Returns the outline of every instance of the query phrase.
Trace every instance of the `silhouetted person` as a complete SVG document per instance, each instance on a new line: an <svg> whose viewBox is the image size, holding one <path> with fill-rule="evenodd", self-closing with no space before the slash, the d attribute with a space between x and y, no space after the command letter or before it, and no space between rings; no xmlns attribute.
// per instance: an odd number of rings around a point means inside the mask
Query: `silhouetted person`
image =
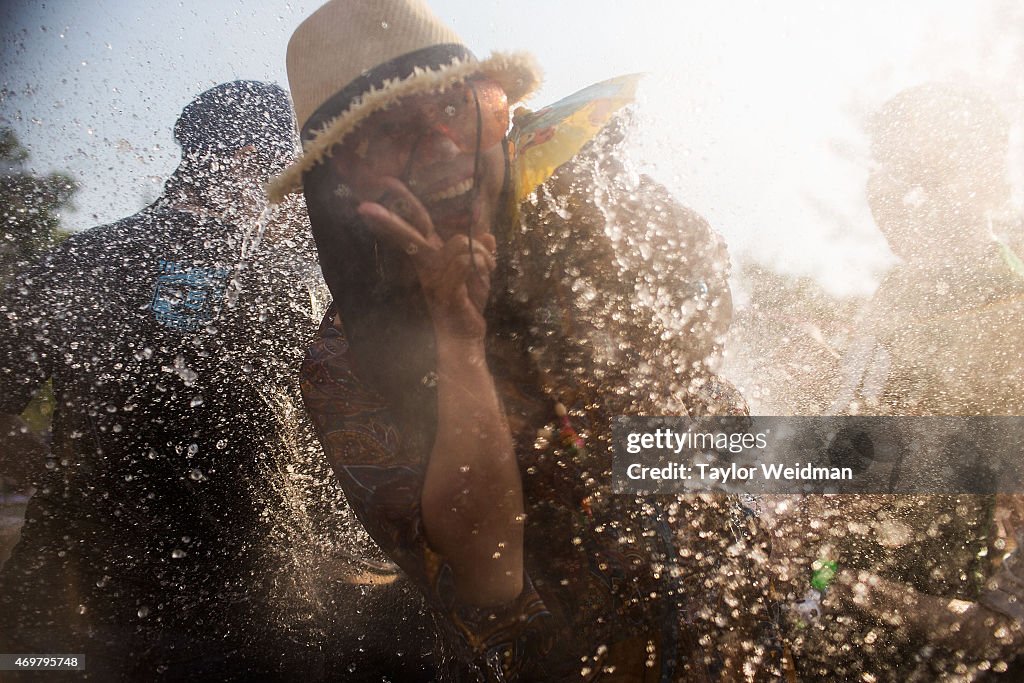
<svg viewBox="0 0 1024 683"><path fill-rule="evenodd" d="M950 85L928 84L903 91L882 107L871 122L873 168L866 188L873 217L900 263L885 277L862 319L860 334L844 362L847 386L833 411L892 416L973 416L1022 414L1024 369L1020 340L1024 334L1024 271L1014 249L1020 238L1020 224L1004 220L1009 197L1007 174L1008 125L994 101L978 91ZM823 503L843 508L821 527L829 530L826 542L841 571L824 604L825 616L807 638L818 638L803 661L805 675L829 674L853 679L930 680L956 672L973 672L1013 658L1022 648L1024 581L1014 577L1018 563L1006 559L1015 539L997 534L996 515L1005 502L992 495L966 495L993 491L998 481L983 460L1012 442L1003 425L969 428L952 419L924 428L921 423L885 423L909 444L909 454L889 486L895 495L914 490L914 478L942 477L942 494L866 496Z"/></svg>
<svg viewBox="0 0 1024 683"><path fill-rule="evenodd" d="M266 222L262 184L294 156L292 114L287 94L276 85L240 80L205 91L185 108L174 129L183 157L160 199L134 216L72 236L36 266L16 275L0 301L0 411L17 414L48 379L52 381L55 400L52 456L39 467L20 542L0 576L0 651L12 653L85 653L87 675L96 680L253 680L340 677L346 665L381 653L361 654L353 628L366 620L361 613L381 612L384 627L404 614L377 594L403 592L391 565L360 559L373 555L365 535L348 521L340 490L330 477L297 401L297 377L303 349L322 313L319 275L303 209L286 203Z"/></svg>
<svg viewBox="0 0 1024 683"><path fill-rule="evenodd" d="M896 414L1020 415L1024 409L1024 364L1019 349L1024 309L1024 266L1015 252L1023 234L1019 220L1004 220L1010 195L1007 168L1009 126L995 102L977 91L944 84L927 84L904 91L885 104L872 121L872 152L876 165L868 179L867 198L876 222L900 262L883 280L872 301L860 344L867 357L850 376L863 410Z"/></svg>

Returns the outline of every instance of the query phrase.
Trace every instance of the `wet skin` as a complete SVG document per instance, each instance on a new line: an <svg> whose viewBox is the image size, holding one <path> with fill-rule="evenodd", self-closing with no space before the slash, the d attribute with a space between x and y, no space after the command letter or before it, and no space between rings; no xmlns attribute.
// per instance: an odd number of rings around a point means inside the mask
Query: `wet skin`
<svg viewBox="0 0 1024 683"><path fill-rule="evenodd" d="M509 427L486 360L484 342L487 330L483 314L495 266L493 226L504 180L505 156L503 137L508 125L508 101L496 81L476 80L473 88L462 88L411 97L368 118L331 156L335 171L354 196L359 214L379 238L408 253L432 318L437 346L438 430L427 465L421 498L422 521L431 546L446 559L454 574L456 596L468 603L485 607L509 602L523 591L523 502L521 481ZM478 134L477 100L480 104ZM481 142L477 163L477 140Z"/></svg>
<svg viewBox="0 0 1024 683"><path fill-rule="evenodd" d="M422 231L425 227L420 216L411 214L387 179L397 179L420 201L442 241L472 225L475 231L489 229L504 178L503 137L508 125L508 103L504 93L496 82L486 79L472 81L471 86L457 85L444 92L410 96L388 109L374 113L349 136L335 152L333 162L338 173L360 203L379 203ZM480 166L475 191L473 186L477 147L477 99L480 106Z"/></svg>
<svg viewBox="0 0 1024 683"><path fill-rule="evenodd" d="M508 101L497 82L484 79L473 82L473 88L458 86L441 93L419 94L372 115L341 144L332 157L334 168L357 201L357 211L377 236L410 254L440 333L450 333L458 337L483 338L484 328L481 313L489 291L495 245L491 232L504 179L504 134L508 124ZM477 115L473 89L479 102L482 127L479 169L476 160ZM472 260L468 235L472 235Z"/></svg>

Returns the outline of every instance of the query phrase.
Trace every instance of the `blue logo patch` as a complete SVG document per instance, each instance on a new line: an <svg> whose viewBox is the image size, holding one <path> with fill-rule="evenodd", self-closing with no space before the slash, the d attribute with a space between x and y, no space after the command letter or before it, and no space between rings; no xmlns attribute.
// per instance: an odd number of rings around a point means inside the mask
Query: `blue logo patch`
<svg viewBox="0 0 1024 683"><path fill-rule="evenodd" d="M225 295L229 270L225 268L198 268L160 259L159 264L159 274L151 306L155 319L170 329L186 332L193 332L214 318Z"/></svg>

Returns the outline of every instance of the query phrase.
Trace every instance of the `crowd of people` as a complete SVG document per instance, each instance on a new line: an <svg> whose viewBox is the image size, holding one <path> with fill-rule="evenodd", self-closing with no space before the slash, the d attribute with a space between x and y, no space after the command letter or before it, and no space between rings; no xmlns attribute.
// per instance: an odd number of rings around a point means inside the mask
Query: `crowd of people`
<svg viewBox="0 0 1024 683"><path fill-rule="evenodd" d="M745 416L743 393L717 372L733 313L726 246L708 223L654 180L635 173L622 151L629 117L610 116L561 164L540 175L517 173L523 149L510 145L508 131L532 115L513 108L539 85L541 71L529 55L497 53L480 60L419 0L331 0L299 25L287 49L290 94L270 83L235 81L205 91L185 108L173 129L183 157L160 199L134 216L74 235L8 278L0 303L0 410L6 422L4 474L26 476L34 489L19 542L0 571L0 653L84 653L85 670L66 674L96 680L580 681L967 680L1019 675L1024 637L1024 565L1018 557L1024 507L1017 496L984 494L770 497L614 494L611 487L614 415ZM875 164L866 192L875 220L902 263L885 278L834 373L830 414L997 416L1019 414L1024 364L1016 347L1024 289L1020 220L1005 220L1009 125L986 95L963 87L928 85L904 91L880 109L871 126ZM55 397L49 444L31 441L16 417L39 391Z"/></svg>

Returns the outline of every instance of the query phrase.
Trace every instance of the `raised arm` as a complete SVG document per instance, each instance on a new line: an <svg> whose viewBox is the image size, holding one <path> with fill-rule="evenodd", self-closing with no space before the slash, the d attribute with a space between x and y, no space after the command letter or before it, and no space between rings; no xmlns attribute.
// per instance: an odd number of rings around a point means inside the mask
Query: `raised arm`
<svg viewBox="0 0 1024 683"><path fill-rule="evenodd" d="M410 254L432 320L437 347L438 417L436 438L426 464L422 495L423 526L432 546L447 559L454 575L456 596L470 605L491 606L509 602L523 591L523 544L524 510L522 486L510 431L485 356L486 324L482 313L490 291L490 275L496 266L494 258L495 240L487 225L477 231L472 241L462 232L444 239L435 229L428 211L403 183L389 178L387 188L403 202L407 216L401 216L376 202L362 202L358 211L379 236Z"/></svg>
<svg viewBox="0 0 1024 683"><path fill-rule="evenodd" d="M438 340L438 433L427 465L422 498L424 526L431 542L450 562L456 578L456 596L470 604L488 606L507 603L521 593L523 588L523 503L522 488L511 437L485 358L482 340L449 338Z"/></svg>
<svg viewBox="0 0 1024 683"><path fill-rule="evenodd" d="M308 351L302 370L302 394L325 451L345 491L349 504L372 537L420 588L432 608L444 617L443 626L456 635L473 659L490 661L496 656L510 674L529 660L526 653L534 639L524 638L528 633L545 628L547 609L520 568L518 591L499 605L490 608L471 591L462 586L466 565L458 571L448 554L426 530L423 492L428 464L421 462L422 455L408 452L385 402L362 382L353 366L341 322L334 311L328 312L316 341ZM455 409L471 414L455 386L450 389L454 397L445 408L446 395L442 392L440 411ZM439 426L437 443L447 443L444 429ZM486 566L497 561L489 557L478 560ZM445 392L444 384L439 378L439 391ZM488 545L480 543L482 553Z"/></svg>
<svg viewBox="0 0 1024 683"><path fill-rule="evenodd" d="M439 351L456 368L449 372L442 361L438 368L439 422L434 448L424 463L422 454L409 452L385 402L363 384L352 365L340 320L332 311L322 327L318 339L307 354L302 373L303 396L325 450L356 514L376 541L409 575L419 579L426 593L434 592L442 565L451 571L455 599L470 606L490 606L510 603L523 592L521 506L518 470L513 481L517 495L510 503L499 500L500 493L510 488L500 467L516 464L510 455L498 463L498 474L488 479L488 464L497 460L493 446L503 438L502 432L486 422L501 411L486 364L472 362L473 345L455 344ZM506 521L518 535L502 544L507 530L499 526ZM433 533L429 524L452 524ZM485 459L479 467L472 465L472 456ZM498 424L507 433L503 418Z"/></svg>

